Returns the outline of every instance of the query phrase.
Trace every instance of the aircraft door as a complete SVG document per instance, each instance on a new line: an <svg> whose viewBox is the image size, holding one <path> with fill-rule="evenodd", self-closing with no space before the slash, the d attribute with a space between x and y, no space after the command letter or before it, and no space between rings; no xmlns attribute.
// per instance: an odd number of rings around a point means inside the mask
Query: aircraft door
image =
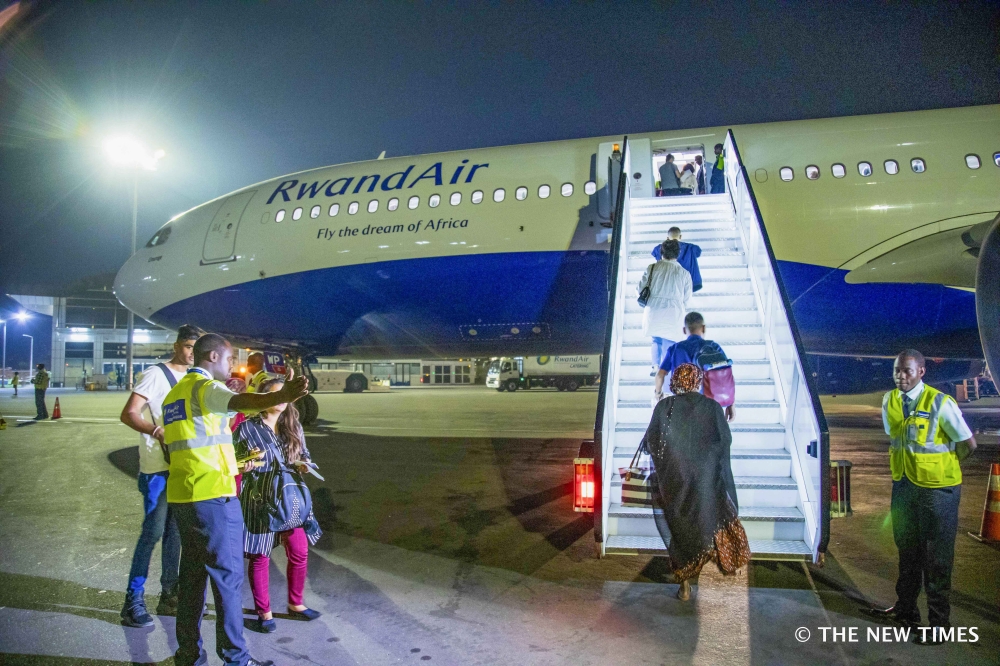
<svg viewBox="0 0 1000 666"><path fill-rule="evenodd" d="M203 251L203 257L202 264L223 262L234 259L236 237L239 224L243 213L256 191L236 193L225 201L212 220L207 231Z"/></svg>
<svg viewBox="0 0 1000 666"><path fill-rule="evenodd" d="M652 170L652 150L650 138L638 138L634 139L630 137L628 147L630 154L630 196L635 197L655 197L655 175Z"/></svg>

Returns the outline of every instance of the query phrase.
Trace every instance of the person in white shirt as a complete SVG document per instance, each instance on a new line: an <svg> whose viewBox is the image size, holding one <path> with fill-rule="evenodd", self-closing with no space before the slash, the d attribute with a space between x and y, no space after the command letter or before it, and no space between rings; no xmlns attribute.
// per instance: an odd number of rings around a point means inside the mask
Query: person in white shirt
<svg viewBox="0 0 1000 666"><path fill-rule="evenodd" d="M934 645L944 641L940 628L950 627L950 592L962 478L960 464L976 450L976 441L953 398L924 383L925 359L919 351L910 349L899 353L894 364L894 380L897 388L885 394L882 407L884 429L890 440L890 467L893 481L891 503L893 537L899 553L899 573L896 585L897 603L890 609L872 609L875 615L886 617L911 628L918 628L921 619L917 601L921 588L926 592L929 627L921 627L915 642Z"/></svg>
<svg viewBox="0 0 1000 666"><path fill-rule="evenodd" d="M144 517L140 536L134 550L125 601L121 614L123 625L134 627L151 626L155 623L145 607L144 588L154 547L162 540L161 557L161 593L155 613L163 615L176 614L180 553L180 538L177 524L168 507L165 490L169 464L161 445L163 438L162 403L169 391L184 375L193 362L194 343L204 332L195 326L184 325L178 331L171 360L146 369L133 390L121 414L121 421L140 434L138 488L143 497Z"/></svg>
<svg viewBox="0 0 1000 666"><path fill-rule="evenodd" d="M655 375L663 360L669 347L683 335L684 319L693 290L691 274L676 261L680 251L680 241L668 239L661 244L661 260L648 266L638 286L638 293L642 293L646 286L650 287L649 297L644 309L642 322L643 334L652 338L652 369L651 376Z"/></svg>

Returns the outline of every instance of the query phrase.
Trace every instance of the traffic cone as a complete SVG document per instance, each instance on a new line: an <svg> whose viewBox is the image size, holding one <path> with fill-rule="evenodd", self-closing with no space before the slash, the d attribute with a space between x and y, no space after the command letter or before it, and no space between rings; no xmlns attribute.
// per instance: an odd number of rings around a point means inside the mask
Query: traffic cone
<svg viewBox="0 0 1000 666"><path fill-rule="evenodd" d="M53 414L51 418L52 420L61 419L61 413L59 399L57 396L55 403Z"/></svg>
<svg viewBox="0 0 1000 666"><path fill-rule="evenodd" d="M970 536L983 543L995 543L1000 542L1000 463L992 464L980 533L978 535L970 532Z"/></svg>

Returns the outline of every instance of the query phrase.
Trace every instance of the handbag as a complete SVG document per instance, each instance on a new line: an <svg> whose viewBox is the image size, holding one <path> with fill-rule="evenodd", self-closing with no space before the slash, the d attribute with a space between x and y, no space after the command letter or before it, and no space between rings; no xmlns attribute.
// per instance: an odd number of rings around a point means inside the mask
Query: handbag
<svg viewBox="0 0 1000 666"><path fill-rule="evenodd" d="M648 283L640 291L637 301L639 306L645 308L651 295L650 283L652 282L653 272L655 269L655 263L650 271Z"/></svg>
<svg viewBox="0 0 1000 666"><path fill-rule="evenodd" d="M622 480L622 507L652 508L653 504L652 493L652 471L650 467L641 467L637 465L638 458L645 447L645 439L642 440L629 466L618 469Z"/></svg>
<svg viewBox="0 0 1000 666"><path fill-rule="evenodd" d="M274 473L266 502L269 524L269 529L273 532L283 532L302 526L311 514L312 508L311 494L300 474L281 463L276 457L273 465Z"/></svg>
<svg viewBox="0 0 1000 666"><path fill-rule="evenodd" d="M716 401L723 407L727 407L733 405L735 401L735 382L732 372L732 361L720 351L711 350L698 354L697 362L704 372L703 391L704 395Z"/></svg>

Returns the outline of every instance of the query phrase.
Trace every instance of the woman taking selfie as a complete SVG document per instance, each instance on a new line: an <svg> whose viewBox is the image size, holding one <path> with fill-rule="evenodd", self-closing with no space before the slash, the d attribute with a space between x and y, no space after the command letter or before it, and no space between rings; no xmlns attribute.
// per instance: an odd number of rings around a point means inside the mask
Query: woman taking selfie
<svg viewBox="0 0 1000 666"><path fill-rule="evenodd" d="M310 458L297 410L293 404L283 402L248 419L239 425L234 435L237 458L244 459L256 453L257 457L242 465L243 476L240 497L245 520L244 549L249 562L249 581L262 632L271 633L277 629L270 607L269 586L270 553L280 539L287 554L288 613L296 620L314 620L322 614L303 605L303 594L308 558L308 546L316 543L322 534L311 510L302 525L280 532L271 531L272 517L268 510L268 503L275 501L276 476L282 473L282 467L303 473ZM285 382L279 378L266 381L257 389L259 393L278 391Z"/></svg>

